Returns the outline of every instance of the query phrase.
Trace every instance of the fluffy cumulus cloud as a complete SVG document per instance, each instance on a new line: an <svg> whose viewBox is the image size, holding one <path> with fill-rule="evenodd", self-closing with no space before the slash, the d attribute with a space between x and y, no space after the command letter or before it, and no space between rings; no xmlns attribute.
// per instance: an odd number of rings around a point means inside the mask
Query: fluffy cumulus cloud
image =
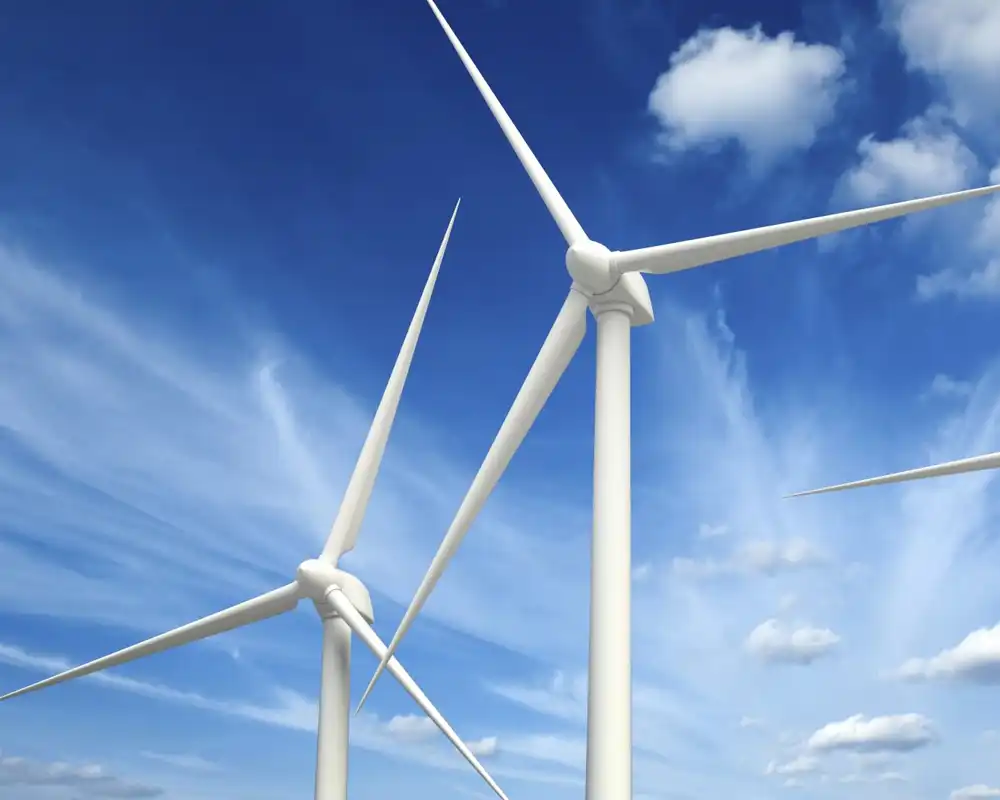
<svg viewBox="0 0 1000 800"><path fill-rule="evenodd" d="M857 146L859 160L842 176L837 193L856 202L872 203L945 192L983 183L991 164L974 155L967 142L974 140L988 148L982 155L995 159L996 151L988 151L1000 119L1000 96L995 79L1000 72L1000 50L994 45L1000 35L1000 6L992 0L956 0L944 3L933 0L883 0L881 4L885 26L895 35L910 70L930 80L935 99L923 114L903 125L897 135L882 139L866 135ZM954 240L948 263L917 277L916 297L924 302L940 298L1000 300L1000 204L991 202L977 227L944 234ZM996 169L989 182L997 183Z"/></svg>
<svg viewBox="0 0 1000 800"><path fill-rule="evenodd" d="M27 793L41 789L62 789L70 792L74 795L92 800L137 800L160 797L165 793L161 788L130 782L110 773L100 765L74 765L62 762L42 762L0 752L0 788L6 787L16 792L18 796L34 796Z"/></svg>
<svg viewBox="0 0 1000 800"><path fill-rule="evenodd" d="M840 641L840 637L830 629L805 626L796 628L784 625L775 619L769 619L757 626L747 637L745 645L748 652L766 662L808 665L828 654Z"/></svg>
<svg viewBox="0 0 1000 800"><path fill-rule="evenodd" d="M838 49L827 45L800 42L788 31L771 38L759 26L745 31L728 27L698 32L672 55L669 69L658 78L647 103L663 128L662 141L671 150L717 144L736 140L758 165L765 166L783 152L808 148L815 140L818 130L832 119L844 68L844 57Z"/></svg>
<svg viewBox="0 0 1000 800"><path fill-rule="evenodd" d="M934 739L934 732L929 719L920 714L910 713L868 718L860 713L841 721L829 723L816 731L809 738L807 744L810 750L817 752L843 751L866 752L905 752L915 750L930 744Z"/></svg>
<svg viewBox="0 0 1000 800"><path fill-rule="evenodd" d="M1000 623L991 628L981 628L969 634L953 648L946 649L931 658L912 658L902 665L897 672L898 677L907 680L956 680L988 684L1000 684Z"/></svg>
<svg viewBox="0 0 1000 800"><path fill-rule="evenodd" d="M991 0L883 0L887 20L897 34L909 66L943 82L960 120L968 120L989 111L1000 112L1000 95L996 91L996 75L1000 73L1000 49L995 45L1000 39L1000 5Z"/></svg>
<svg viewBox="0 0 1000 800"><path fill-rule="evenodd" d="M974 178L978 165L977 159L954 130L946 126L942 120L932 114L911 120L905 124L897 137L881 141L871 135L864 137L858 145L858 163L845 174L842 181L842 190L858 205L871 205L955 191L968 187Z"/></svg>

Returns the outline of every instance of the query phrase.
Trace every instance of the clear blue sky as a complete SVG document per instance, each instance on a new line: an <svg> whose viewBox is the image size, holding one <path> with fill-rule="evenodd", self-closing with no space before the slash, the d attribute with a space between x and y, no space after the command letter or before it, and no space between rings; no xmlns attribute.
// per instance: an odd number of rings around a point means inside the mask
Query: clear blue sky
<svg viewBox="0 0 1000 800"><path fill-rule="evenodd" d="M0 690L12 689L279 585L321 546L456 198L464 199L362 536L348 563L372 588L380 634L390 637L553 319L568 286L559 233L423 0L154 3L0 2ZM642 798L774 797L795 789L819 797L977 798L1000 795L996 683L1000 670L1000 552L994 532L1000 498L989 474L791 502L785 492L1000 449L1000 202L975 201L959 208L649 281L658 321L633 336L635 789ZM614 249L650 245L1000 181L1000 6L993 0L819 1L441 0L442 9L589 233ZM592 331L399 656L516 799L582 798L594 360ZM320 628L310 613L299 613L0 706L0 798L244 800L311 796ZM483 796L484 788L391 680L383 680L352 731L351 798ZM362 689L376 663L357 645L353 688Z"/></svg>

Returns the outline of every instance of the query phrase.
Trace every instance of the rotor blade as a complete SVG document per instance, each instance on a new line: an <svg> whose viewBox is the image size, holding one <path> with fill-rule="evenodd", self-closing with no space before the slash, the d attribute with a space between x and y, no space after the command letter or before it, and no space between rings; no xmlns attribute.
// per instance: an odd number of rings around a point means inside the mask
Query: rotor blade
<svg viewBox="0 0 1000 800"><path fill-rule="evenodd" d="M872 486L903 482L941 476L954 475L1000 467L1000 453L988 454L900 472L882 476L795 493L787 497L798 497Z"/></svg>
<svg viewBox="0 0 1000 800"><path fill-rule="evenodd" d="M460 199L454 209L396 361L345 493L338 513L320 557L323 560L334 563L354 546L378 472L424 320L460 204Z"/></svg>
<svg viewBox="0 0 1000 800"><path fill-rule="evenodd" d="M613 253L613 264L619 272L643 271L648 273L661 274L684 270L890 219L951 204L963 200L985 196L1000 190L1000 184L946 194L802 220L664 245Z"/></svg>
<svg viewBox="0 0 1000 800"><path fill-rule="evenodd" d="M161 652L287 612L295 608L300 598L298 585L294 583L285 586L122 650L77 667L0 697L2 701L133 661L146 656Z"/></svg>
<svg viewBox="0 0 1000 800"><path fill-rule="evenodd" d="M358 706L360 710L393 653L431 593L466 534L579 347L586 330L587 298L572 288L548 335L459 509L414 597L389 645Z"/></svg>
<svg viewBox="0 0 1000 800"><path fill-rule="evenodd" d="M502 800L508 800L504 793L475 756L395 657L390 657L387 668L397 679L403 687L473 768ZM356 635L364 642L377 658L383 658L387 650L386 646L374 630L351 603L345 594L338 589L334 589L327 594L326 599Z"/></svg>
<svg viewBox="0 0 1000 800"><path fill-rule="evenodd" d="M430 7L496 120L541 197L569 246L589 240L587 235L505 110L433 0L427 0Z"/></svg>

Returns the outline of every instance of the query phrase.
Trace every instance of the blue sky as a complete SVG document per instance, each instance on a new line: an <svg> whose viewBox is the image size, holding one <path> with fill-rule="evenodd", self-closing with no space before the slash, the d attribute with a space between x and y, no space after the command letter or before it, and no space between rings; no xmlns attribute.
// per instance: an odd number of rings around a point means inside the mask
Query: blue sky
<svg viewBox="0 0 1000 800"><path fill-rule="evenodd" d="M373 590L377 629L388 640L566 294L562 239L428 9L422 1L157 4L102 0L88 4L8 3L0 11L0 535L0 686L12 689L279 585L322 544L456 198L464 198L359 545L345 561ZM649 281L658 321L633 336L635 789L644 798L843 796L969 799L999 795L1000 551L994 532L1000 501L991 473L791 502L785 492L1000 449L1000 202L977 201L945 211ZM1000 7L992 0L679 4L647 0L441 0L442 9L588 232L614 249L644 246L1000 181ZM582 797L594 356L593 330L399 654L404 662L513 798ZM320 627L305 611L4 704L0 711L0 799L163 797L178 800L311 797ZM485 789L391 680L382 680L353 729L351 797L484 795ZM376 662L356 645L353 688L360 694Z"/></svg>

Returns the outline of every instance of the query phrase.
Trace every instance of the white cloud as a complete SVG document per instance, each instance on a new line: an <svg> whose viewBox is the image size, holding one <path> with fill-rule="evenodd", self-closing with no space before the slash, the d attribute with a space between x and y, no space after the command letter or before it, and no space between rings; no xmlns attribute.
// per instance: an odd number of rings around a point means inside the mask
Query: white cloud
<svg viewBox="0 0 1000 800"><path fill-rule="evenodd" d="M857 205L873 205L950 192L966 188L972 183L978 169L977 159L955 132L930 114L908 121L896 139L880 141L869 135L862 139L858 146L859 162L843 176L841 187Z"/></svg>
<svg viewBox="0 0 1000 800"><path fill-rule="evenodd" d="M971 382L959 380L944 374L938 374L934 376L929 390L929 394L943 397L968 397L971 393L974 387Z"/></svg>
<svg viewBox="0 0 1000 800"><path fill-rule="evenodd" d="M758 166L765 166L784 152L809 148L819 131L832 117L844 68L844 55L834 47L797 41L792 33L784 32L771 39L758 27L747 30L728 28L698 31L671 56L670 69L659 76L649 97L648 106L663 127L663 141L671 149L683 149L734 140L739 142Z"/></svg>
<svg viewBox="0 0 1000 800"><path fill-rule="evenodd" d="M1000 198L992 197L985 205L981 217L974 228L967 236L969 243L958 265L950 265L934 273L917 277L917 297L926 301L947 296L963 299L995 300L1000 297ZM996 166L989 174L989 185L1000 183L1000 166Z"/></svg>
<svg viewBox="0 0 1000 800"><path fill-rule="evenodd" d="M358 399L266 330L223 328L210 348L190 336L159 330L137 304L114 302L85 280L72 281L0 242L0 421L0 499L5 505L5 524L16 536L0 538L0 557L10 577L0 583L0 610L6 613L34 613L157 633L272 588L322 544L378 398ZM548 498L503 504L514 490L502 485L461 551L465 567L450 574L426 609L426 616L523 653L579 652L585 645L586 623L525 626L520 609L494 607L492 600L515 568L532 585L560 583L544 613L565 620L586 602L586 587L574 579L586 568L586 530L557 542L535 535L535 528L577 530L571 508ZM419 419L401 408L358 548L344 562L374 590L397 602L407 602L469 482L466 458L453 460ZM249 629L209 644L246 654L271 646ZM101 565L100 577L60 554L77 549L85 536L88 559ZM158 592L148 593L148 574L157 573ZM554 576L547 567L554 562L566 567ZM370 384L379 388L386 375L380 373Z"/></svg>
<svg viewBox="0 0 1000 800"><path fill-rule="evenodd" d="M815 756L809 755L800 755L790 761L783 763L773 761L769 763L765 771L769 775L778 775L782 776L791 775L799 775L815 773L820 770L820 762Z"/></svg>
<svg viewBox="0 0 1000 800"><path fill-rule="evenodd" d="M1000 258L989 260L986 264L972 269L947 268L929 275L920 275L917 279L917 297L923 300L932 300L940 297L951 296L961 299L1000 299Z"/></svg>
<svg viewBox="0 0 1000 800"><path fill-rule="evenodd" d="M474 754L481 759L493 757L500 749L498 736L489 736L467 742L467 745Z"/></svg>
<svg viewBox="0 0 1000 800"><path fill-rule="evenodd" d="M729 531L729 527L725 524L711 525L703 522L699 527L698 536L702 539L712 539L726 535Z"/></svg>
<svg viewBox="0 0 1000 800"><path fill-rule="evenodd" d="M83 797L95 800L139 800L161 797L164 793L164 789L127 781L108 772L99 765L73 765L62 762L41 762L0 753L0 786L17 788L22 794L29 789L56 787L65 788Z"/></svg>
<svg viewBox="0 0 1000 800"><path fill-rule="evenodd" d="M896 672L897 676L906 680L924 680L947 679L989 684L1000 684L1000 623L991 628L981 628L970 633L953 648L944 650L930 658L913 658L904 663Z"/></svg>
<svg viewBox="0 0 1000 800"><path fill-rule="evenodd" d="M739 550L736 555L736 562L752 571L770 574L785 570L795 570L823 564L828 560L826 554L815 543L803 538L797 537L781 542L772 540L751 542Z"/></svg>
<svg viewBox="0 0 1000 800"><path fill-rule="evenodd" d="M398 715L391 718L385 727L389 734L403 741L425 741L437 733L436 725L427 717L422 715L410 714L406 715Z"/></svg>
<svg viewBox="0 0 1000 800"><path fill-rule="evenodd" d="M746 649L755 656L767 662L788 663L807 665L828 654L840 641L840 637L829 629L809 627L792 628L781 624L775 619L769 619L757 626L748 636L745 642Z"/></svg>
<svg viewBox="0 0 1000 800"><path fill-rule="evenodd" d="M216 771L220 769L219 765L194 754L182 754L160 753L149 751L143 751L139 754L145 758L185 770L198 771Z"/></svg>
<svg viewBox="0 0 1000 800"><path fill-rule="evenodd" d="M826 751L843 750L861 752L893 751L906 752L926 746L935 739L930 720L919 713L904 714L867 718L859 713L842 721L830 723L817 730L809 737L807 745L812 751Z"/></svg>
<svg viewBox="0 0 1000 800"><path fill-rule="evenodd" d="M315 733L318 717L317 701L283 687L275 687L270 690L271 702L267 704L234 700L221 700L195 692L184 691L162 684L125 677L116 672L98 672L80 679L110 688L149 698L240 718L275 727L311 733ZM398 715L383 721L376 715L366 712L352 719L350 734L351 745L367 750L444 769L461 769L464 764L428 718L416 715ZM17 647L0 644L0 662L31 671L52 674L66 670L70 665L65 658L34 654ZM194 766L191 757L145 754L146 758L153 758L179 766ZM475 741L485 755L497 749L497 738L488 736Z"/></svg>
<svg viewBox="0 0 1000 800"><path fill-rule="evenodd" d="M976 784L953 790L950 794L950 800L979 800L982 798L991 798L1000 797L1000 788L995 788L982 784Z"/></svg>
<svg viewBox="0 0 1000 800"><path fill-rule="evenodd" d="M935 0L883 0L887 20L898 36L909 66L942 81L958 118L965 122L1000 111L1000 96L996 92L996 76L1000 71L1000 50L995 45L1000 39L1000 6L991 0L950 0L946 4Z"/></svg>
<svg viewBox="0 0 1000 800"><path fill-rule="evenodd" d="M794 537L784 540L754 540L740 546L725 560L674 557L672 564L674 572L679 575L698 578L737 574L754 575L772 575L816 567L828 563L829 558L825 551L813 542L800 537Z"/></svg>

